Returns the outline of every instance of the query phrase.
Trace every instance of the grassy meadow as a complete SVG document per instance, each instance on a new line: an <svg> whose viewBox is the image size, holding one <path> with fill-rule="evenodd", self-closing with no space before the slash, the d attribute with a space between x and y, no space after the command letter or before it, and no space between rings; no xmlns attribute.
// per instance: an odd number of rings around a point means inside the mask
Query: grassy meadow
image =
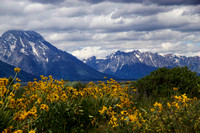
<svg viewBox="0 0 200 133"><path fill-rule="evenodd" d="M127 132L145 132L152 133L159 132L196 133L200 132L200 101L198 95L191 93L189 94L178 86L172 86L168 89L170 93L167 95L157 91L149 92L145 90L144 92L139 90L135 81L131 81L120 83L113 79L109 79L105 82L99 81L96 83L91 82L86 84L66 82L63 80L57 81L51 76L47 77L41 76L41 79L30 82L25 86L21 86L21 80L17 78L17 74L20 72L20 68L15 68L16 75L12 81L5 78L0 78L0 131L4 133L36 133L42 133L87 132L91 133L96 132L126 133Z"/></svg>

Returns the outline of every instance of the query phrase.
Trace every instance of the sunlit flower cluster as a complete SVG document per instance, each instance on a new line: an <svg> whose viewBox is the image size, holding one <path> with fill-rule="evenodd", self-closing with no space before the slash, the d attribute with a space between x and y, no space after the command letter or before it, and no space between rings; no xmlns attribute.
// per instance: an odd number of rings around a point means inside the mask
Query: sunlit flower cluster
<svg viewBox="0 0 200 133"><path fill-rule="evenodd" d="M3 133L12 132L20 133L25 132L33 133L38 132L51 132L56 131L60 132L71 131L76 128L75 132L78 132L84 129L93 128L97 129L100 128L107 128L112 132L183 132L185 127L189 125L192 127L193 131L200 131L200 110L198 97L190 98L185 94L178 94L174 96L166 101L155 101L151 104L145 107L145 106L138 105L137 101L138 91L133 87L129 87L130 81L125 84L121 84L112 79L105 81L107 82L98 81L97 84L90 82L83 88L76 88L66 85L64 80L55 80L51 75L48 77L41 75L41 80L34 79L34 82L28 82L25 86L20 83L21 80L15 77L13 81L10 81L6 78L0 78L0 115L6 117L0 117L0 121L4 121L4 125L0 127ZM21 70L17 68L14 70L17 74ZM172 89L176 91L177 87ZM189 128L187 132L190 132Z"/></svg>

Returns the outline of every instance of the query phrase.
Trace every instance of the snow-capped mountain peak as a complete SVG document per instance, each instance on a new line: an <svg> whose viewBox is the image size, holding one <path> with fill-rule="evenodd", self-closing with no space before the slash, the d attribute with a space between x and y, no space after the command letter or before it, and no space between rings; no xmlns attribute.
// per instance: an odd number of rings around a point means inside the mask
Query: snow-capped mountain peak
<svg viewBox="0 0 200 133"><path fill-rule="evenodd" d="M5 32L0 39L0 60L14 66L19 67L23 70L29 73L36 75L51 75L56 78L61 79L61 78L70 79L84 79L93 78L93 79L97 78L99 79L104 77L105 75L93 69L92 69L85 64L83 63L75 57L68 53L58 49L45 40L41 35L33 31L10 30L10 31Z"/></svg>
<svg viewBox="0 0 200 133"><path fill-rule="evenodd" d="M46 44L43 44L46 42L44 38L39 34L33 31L25 31L11 30L6 32L2 35L1 41L2 39L3 43L3 46L2 51L3 49L5 50L0 52L3 53L3 54L5 58L1 57L3 58L0 59L6 62L6 59L12 55L16 54L20 54L22 58L22 56L30 56L39 62L44 62L42 61L48 62L49 58L45 55L49 52L52 51ZM11 64L14 65L14 63Z"/></svg>

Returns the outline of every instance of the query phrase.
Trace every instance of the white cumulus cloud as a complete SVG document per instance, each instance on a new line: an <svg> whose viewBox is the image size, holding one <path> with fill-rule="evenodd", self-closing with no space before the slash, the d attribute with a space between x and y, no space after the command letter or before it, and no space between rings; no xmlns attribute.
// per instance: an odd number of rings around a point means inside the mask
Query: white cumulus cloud
<svg viewBox="0 0 200 133"><path fill-rule="evenodd" d="M5 31L13 29L26 30L32 30L41 34L48 41L60 49L68 52L73 51L72 53L79 58L86 58L95 55L102 57L109 54L111 52L117 50L127 50L138 49L143 51L160 52L166 52L179 53L185 55L199 55L200 33L200 6L198 0L193 1L189 0L172 0L168 1L148 0L95 0L70 0L1 0L0 9L0 35L2 35Z"/></svg>
<svg viewBox="0 0 200 133"><path fill-rule="evenodd" d="M87 46L89 47L85 47L80 50L76 50L71 53L73 55L82 60L82 59L86 59L95 55L97 58L103 58L115 51L117 50L112 49L114 50L109 50L103 49L99 46L95 47L91 47Z"/></svg>

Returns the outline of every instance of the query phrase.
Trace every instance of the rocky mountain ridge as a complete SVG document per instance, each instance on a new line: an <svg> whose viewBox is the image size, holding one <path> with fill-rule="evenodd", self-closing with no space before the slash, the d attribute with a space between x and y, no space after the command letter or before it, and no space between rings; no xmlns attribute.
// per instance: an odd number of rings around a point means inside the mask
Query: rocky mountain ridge
<svg viewBox="0 0 200 133"><path fill-rule="evenodd" d="M120 78L127 78L132 79L136 78L137 79L147 75L152 71L158 69L156 68L164 67L168 67L170 68L178 66L182 67L185 66L198 73L200 73L200 57L197 56L193 57L179 56L172 54L161 55L157 53L147 52L141 52L138 50L133 50L135 51L129 52L118 51L116 52L111 54L104 59L98 59L94 56L90 58L83 60L83 62L97 70L108 74L112 74L119 77Z"/></svg>

